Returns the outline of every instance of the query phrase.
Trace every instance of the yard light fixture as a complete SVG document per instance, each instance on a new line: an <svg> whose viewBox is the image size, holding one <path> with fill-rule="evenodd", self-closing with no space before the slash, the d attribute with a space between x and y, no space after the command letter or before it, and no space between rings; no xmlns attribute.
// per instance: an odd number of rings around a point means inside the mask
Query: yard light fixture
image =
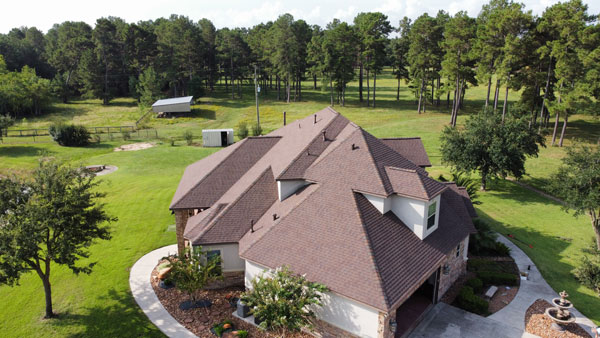
<svg viewBox="0 0 600 338"><path fill-rule="evenodd" d="M444 275L448 275L449 274L451 269L449 264L446 263L443 267L443 271L442 269Z"/></svg>
<svg viewBox="0 0 600 338"><path fill-rule="evenodd" d="M394 319L390 319L389 323L389 327L391 332L395 333L397 329L397 323Z"/></svg>

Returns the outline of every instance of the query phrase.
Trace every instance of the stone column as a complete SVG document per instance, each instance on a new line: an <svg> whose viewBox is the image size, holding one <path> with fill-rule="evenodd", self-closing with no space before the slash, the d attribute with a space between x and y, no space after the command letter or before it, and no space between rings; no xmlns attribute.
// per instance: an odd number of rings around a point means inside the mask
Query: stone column
<svg viewBox="0 0 600 338"><path fill-rule="evenodd" d="M395 321L396 314L396 310L393 310L386 314L387 313L379 312L378 338L393 338L395 334L390 329L390 325L389 327L390 320L394 320Z"/></svg>
<svg viewBox="0 0 600 338"><path fill-rule="evenodd" d="M176 231L178 254L183 254L185 250L184 232L189 216L189 209L179 209L175 211Z"/></svg>

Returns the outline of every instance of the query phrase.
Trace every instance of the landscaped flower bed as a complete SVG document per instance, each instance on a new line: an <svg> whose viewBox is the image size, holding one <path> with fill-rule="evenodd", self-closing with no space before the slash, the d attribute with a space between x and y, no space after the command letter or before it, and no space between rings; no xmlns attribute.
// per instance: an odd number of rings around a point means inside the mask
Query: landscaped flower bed
<svg viewBox="0 0 600 338"><path fill-rule="evenodd" d="M243 330L248 331L248 337L280 337L281 333L270 333L263 331L252 325L240 320L232 315L235 310L230 304L231 298L239 298L244 289L243 287L231 287L215 290L202 290L196 292L196 299L209 299L213 304L208 308L194 308L187 310L181 310L179 307L180 303L189 300L189 295L180 291L176 288L164 289L159 287L158 272L156 268L152 271L151 280L154 291L164 307L173 317L189 330L199 337L217 337L210 330L217 325L224 325L228 320L234 329L232 330L224 330L222 337L237 337L233 332ZM286 333L286 337L295 338L307 338L312 336L302 332L296 333Z"/></svg>
<svg viewBox="0 0 600 338"><path fill-rule="evenodd" d="M539 299L531 305L526 311L525 318L526 332L537 335L543 338L574 338L578 337L591 338L590 334L585 331L582 327L574 323L563 325L564 329L562 332L556 331L551 328L553 321L544 314L546 308L553 307L549 302Z"/></svg>

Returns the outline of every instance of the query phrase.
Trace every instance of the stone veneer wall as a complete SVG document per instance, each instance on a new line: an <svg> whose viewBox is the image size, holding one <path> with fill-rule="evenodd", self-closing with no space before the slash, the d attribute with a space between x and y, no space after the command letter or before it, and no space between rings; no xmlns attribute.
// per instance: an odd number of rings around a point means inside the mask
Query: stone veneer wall
<svg viewBox="0 0 600 338"><path fill-rule="evenodd" d="M438 295L438 299L439 301L442 297L451 286L460 276L466 272L467 261L465 253L467 243L468 236L460 244L460 253L458 257L456 257L456 247L451 250L446 259L442 264L439 284ZM443 274L443 268L447 263L450 267L450 271L448 275Z"/></svg>
<svg viewBox="0 0 600 338"><path fill-rule="evenodd" d="M390 320L390 319L394 319L395 321L396 315L396 311L397 309L390 311L390 313L386 316L384 313L380 312L379 315L379 321L378 338L393 338L395 335L395 333L391 331L389 326Z"/></svg>
<svg viewBox="0 0 600 338"><path fill-rule="evenodd" d="M176 232L178 252L180 254L184 253L185 247L185 241L183 237L188 218L190 217L191 210L187 209L179 209L175 211Z"/></svg>

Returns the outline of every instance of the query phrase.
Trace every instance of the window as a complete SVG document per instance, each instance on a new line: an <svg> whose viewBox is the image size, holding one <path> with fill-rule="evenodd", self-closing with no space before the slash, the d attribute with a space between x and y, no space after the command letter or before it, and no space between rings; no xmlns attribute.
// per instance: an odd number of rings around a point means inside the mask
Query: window
<svg viewBox="0 0 600 338"><path fill-rule="evenodd" d="M428 229L432 228L435 224L436 210L436 202L433 202L435 203L430 204L428 210L427 229Z"/></svg>
<svg viewBox="0 0 600 338"><path fill-rule="evenodd" d="M461 244L459 244L456 249L456 257L459 257L460 255Z"/></svg>
<svg viewBox="0 0 600 338"><path fill-rule="evenodd" d="M218 264L217 262L217 267L216 272L215 270L216 275L220 275L222 272L222 264L221 251L219 250L211 250L207 252L207 258L209 259L213 257L218 257L219 259Z"/></svg>

